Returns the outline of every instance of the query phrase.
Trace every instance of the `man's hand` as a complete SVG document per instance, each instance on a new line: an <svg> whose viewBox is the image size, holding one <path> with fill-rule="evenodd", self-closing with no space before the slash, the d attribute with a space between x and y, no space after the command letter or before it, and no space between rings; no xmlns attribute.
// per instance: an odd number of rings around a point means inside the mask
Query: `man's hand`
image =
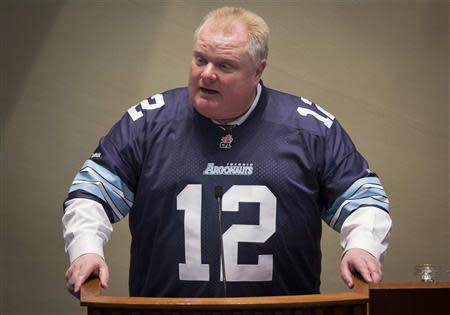
<svg viewBox="0 0 450 315"><path fill-rule="evenodd" d="M102 257L97 254L90 253L79 256L77 259L76 258L68 269L65 275L66 283L67 290L73 295L78 298L81 285L85 282L88 277L92 274L99 277L102 288L106 288L109 278L109 272L108 267L106 263Z"/></svg>
<svg viewBox="0 0 450 315"><path fill-rule="evenodd" d="M343 280L349 288L353 288L352 274L359 273L366 282L371 283L376 283L381 281L383 276L381 268L381 264L373 255L366 251L362 249L356 248L352 248L347 251L342 258L340 265L341 276Z"/></svg>

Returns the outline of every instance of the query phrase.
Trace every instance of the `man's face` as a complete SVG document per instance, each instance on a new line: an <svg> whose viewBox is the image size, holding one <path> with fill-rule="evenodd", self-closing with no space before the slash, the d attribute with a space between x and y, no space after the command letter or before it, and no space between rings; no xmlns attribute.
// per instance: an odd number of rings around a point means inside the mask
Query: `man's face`
<svg viewBox="0 0 450 315"><path fill-rule="evenodd" d="M248 36L245 25L237 23L232 32L225 34L216 24L207 22L199 34L195 45L190 69L188 86L191 100L196 110L204 116L225 123L231 121L243 115L249 108L256 94L256 88L266 64L265 59L256 67L247 49Z"/></svg>

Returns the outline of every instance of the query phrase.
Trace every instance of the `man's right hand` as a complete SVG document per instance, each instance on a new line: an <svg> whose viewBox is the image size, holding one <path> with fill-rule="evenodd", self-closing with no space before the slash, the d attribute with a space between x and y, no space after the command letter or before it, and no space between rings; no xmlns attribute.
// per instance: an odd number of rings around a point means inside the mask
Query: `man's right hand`
<svg viewBox="0 0 450 315"><path fill-rule="evenodd" d="M73 261L71 265L68 269L65 275L66 282L66 286L69 292L76 297L79 298L81 286L91 274L99 277L102 288L106 288L108 283L109 277L109 270L107 265L103 258L97 254L89 253L80 256Z"/></svg>

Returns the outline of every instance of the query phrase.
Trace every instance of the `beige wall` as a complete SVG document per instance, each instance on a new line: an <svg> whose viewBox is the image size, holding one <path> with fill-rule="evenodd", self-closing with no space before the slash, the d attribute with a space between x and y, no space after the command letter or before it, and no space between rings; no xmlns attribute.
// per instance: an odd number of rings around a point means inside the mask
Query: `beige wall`
<svg viewBox="0 0 450 315"><path fill-rule="evenodd" d="M67 266L61 234L62 203L74 174L96 146L97 141L129 107L147 96L186 83L193 31L202 16L209 10L226 2L250 8L265 17L271 28L269 66L263 78L266 85L312 99L337 116L381 178L390 197L394 226L391 249L385 263L385 278L392 281L413 279L414 264L429 262L450 269L449 234L449 34L447 1L258 1L147 1L141 0L93 1L1 1L0 6L1 90L0 195L1 199L0 314L80 314L84 311L64 290L64 273ZM106 251L112 275L108 294L126 294L129 245L127 221L116 225L112 241ZM338 275L339 247L337 234L325 227L323 242L323 292L344 290Z"/></svg>

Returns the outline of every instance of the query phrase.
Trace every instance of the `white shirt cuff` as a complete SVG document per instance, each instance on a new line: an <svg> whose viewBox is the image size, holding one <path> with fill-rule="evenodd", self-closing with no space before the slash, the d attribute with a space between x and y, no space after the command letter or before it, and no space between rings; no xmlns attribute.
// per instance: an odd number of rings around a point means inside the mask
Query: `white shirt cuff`
<svg viewBox="0 0 450 315"><path fill-rule="evenodd" d="M63 233L66 251L69 255L70 263L83 254L94 253L99 255L104 259L103 247L110 239L113 228L101 204L93 200L80 198L76 198L70 200L65 203L65 212L62 219L63 225Z"/></svg>
<svg viewBox="0 0 450 315"><path fill-rule="evenodd" d="M343 253L352 248L359 248L365 250L374 256L380 261L382 261L389 245L389 238L392 225L392 221L388 213L376 207L369 206L360 208L350 215L344 222L341 229L341 246L345 249Z"/></svg>
<svg viewBox="0 0 450 315"><path fill-rule="evenodd" d="M97 254L104 259L103 245L103 240L99 236L91 234L85 234L77 237L70 245L66 250L69 256L70 264L72 264L74 260L80 256L88 253L92 253Z"/></svg>

